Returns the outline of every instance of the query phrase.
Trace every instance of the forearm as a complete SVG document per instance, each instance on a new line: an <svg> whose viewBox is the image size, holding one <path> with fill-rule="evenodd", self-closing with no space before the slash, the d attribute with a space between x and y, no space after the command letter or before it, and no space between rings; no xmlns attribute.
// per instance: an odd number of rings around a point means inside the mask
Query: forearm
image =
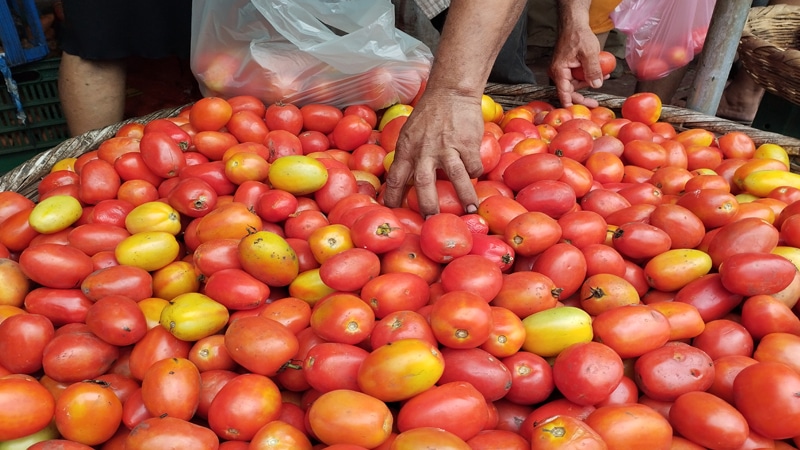
<svg viewBox="0 0 800 450"><path fill-rule="evenodd" d="M588 26L589 22L589 11L591 0L558 0L559 20L559 24L562 30L567 30L582 26Z"/></svg>
<svg viewBox="0 0 800 450"><path fill-rule="evenodd" d="M474 96L482 94L494 62L502 46L515 24L525 6L525 0L493 0L490 7L492 11L487 11L487 3L473 0L453 0L448 11L447 19L442 34L427 88L451 90L463 95Z"/></svg>

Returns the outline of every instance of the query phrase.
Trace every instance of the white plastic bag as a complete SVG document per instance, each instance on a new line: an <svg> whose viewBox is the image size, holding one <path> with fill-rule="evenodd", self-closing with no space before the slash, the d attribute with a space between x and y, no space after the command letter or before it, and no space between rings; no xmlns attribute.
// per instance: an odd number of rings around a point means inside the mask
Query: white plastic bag
<svg viewBox="0 0 800 450"><path fill-rule="evenodd" d="M626 61L635 75L642 80L651 80L663 78L673 71L688 64L702 50L716 0L623 0L610 15L616 28L626 35Z"/></svg>
<svg viewBox="0 0 800 450"><path fill-rule="evenodd" d="M409 103L418 92L423 80L427 78L433 55L427 45L395 28L393 4L388 0L193 0L191 67L204 96L254 95L266 103L282 102L295 104L322 103L343 107L355 104L365 104L377 110L398 103Z"/></svg>

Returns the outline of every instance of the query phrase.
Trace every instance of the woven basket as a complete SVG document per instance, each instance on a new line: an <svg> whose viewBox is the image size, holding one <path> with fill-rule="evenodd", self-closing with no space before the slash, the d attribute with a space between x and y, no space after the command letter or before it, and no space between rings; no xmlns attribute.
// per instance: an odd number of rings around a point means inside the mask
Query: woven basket
<svg viewBox="0 0 800 450"><path fill-rule="evenodd" d="M752 8L742 33L739 48L739 56L745 69L759 85L769 92L779 97L784 98L795 104L800 105L800 6L778 4L770 6Z"/></svg>
<svg viewBox="0 0 800 450"><path fill-rule="evenodd" d="M67 140L55 147L38 155L0 177L0 191L16 191L36 201L38 183L50 170L54 163L64 158L78 156L86 152L97 148L101 142L113 136L124 124L132 122L146 123L157 118L171 117L177 114L183 107L159 110L147 116L132 119ZM662 109L661 119L672 124L679 130L695 128L703 128L720 135L733 131L741 131L749 135L757 145L764 143L774 143L782 146L792 155L800 155L800 139L763 131L742 125L736 122L702 114L687 109L666 105ZM555 88L547 86L527 85L510 85L489 83L484 91L507 109L524 104L533 100L545 100L557 106L558 98ZM591 92L584 92L585 96L596 99L601 105L610 108L618 113L625 98L617 96ZM800 172L800 165L796 165L796 171Z"/></svg>

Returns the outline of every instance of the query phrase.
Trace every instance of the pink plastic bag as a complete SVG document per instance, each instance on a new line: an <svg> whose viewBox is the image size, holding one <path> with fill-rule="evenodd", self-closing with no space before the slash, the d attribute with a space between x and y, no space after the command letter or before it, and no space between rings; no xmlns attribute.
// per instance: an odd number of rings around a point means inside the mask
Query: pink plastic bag
<svg viewBox="0 0 800 450"><path fill-rule="evenodd" d="M623 0L611 14L615 27L627 36L626 47L626 62L639 80L653 80L663 78L673 71L688 64L702 50L716 0Z"/></svg>

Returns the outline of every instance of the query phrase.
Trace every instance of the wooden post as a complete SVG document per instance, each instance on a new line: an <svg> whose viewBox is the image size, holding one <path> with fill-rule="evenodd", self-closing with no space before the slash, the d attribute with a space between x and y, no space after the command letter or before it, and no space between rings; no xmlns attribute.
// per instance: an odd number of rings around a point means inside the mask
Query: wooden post
<svg viewBox="0 0 800 450"><path fill-rule="evenodd" d="M731 68L737 51L741 33L751 7L752 0L717 0L715 6L703 50L698 61L695 81L689 92L687 103L687 108L709 115L714 116L718 107Z"/></svg>

